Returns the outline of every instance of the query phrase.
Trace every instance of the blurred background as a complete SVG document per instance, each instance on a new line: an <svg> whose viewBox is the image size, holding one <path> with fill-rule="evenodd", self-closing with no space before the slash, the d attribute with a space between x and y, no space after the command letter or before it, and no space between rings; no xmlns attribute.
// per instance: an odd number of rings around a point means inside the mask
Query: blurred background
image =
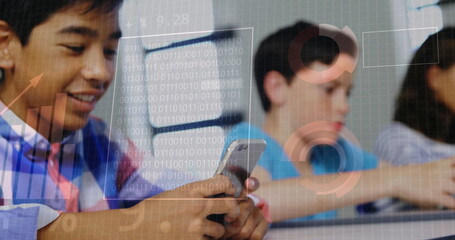
<svg viewBox="0 0 455 240"><path fill-rule="evenodd" d="M391 121L396 96L408 63L413 53L429 35L436 32L444 26L455 25L455 1L449 0L317 0L289 0L285 1L267 0L153 0L126 0L121 12L121 26L124 36L120 41L116 78L108 94L97 106L95 114L110 123L111 131L121 131L134 141L145 157L143 176L156 182L168 178L176 179L175 173L182 182L166 187L170 189L180 184L209 177L213 174L221 155L223 146L232 140L224 136L233 124L246 120L261 127L264 115L256 91L252 73L252 61L254 52L263 38L282 27L290 25L299 20L332 25L338 28L348 27L353 31L360 47L360 52L354 80L354 87L350 100L351 108L346 127L354 133L364 149L371 151L379 130ZM149 170L158 168L176 170L165 172L168 176L158 176ZM352 216L352 211L346 210L344 216Z"/></svg>

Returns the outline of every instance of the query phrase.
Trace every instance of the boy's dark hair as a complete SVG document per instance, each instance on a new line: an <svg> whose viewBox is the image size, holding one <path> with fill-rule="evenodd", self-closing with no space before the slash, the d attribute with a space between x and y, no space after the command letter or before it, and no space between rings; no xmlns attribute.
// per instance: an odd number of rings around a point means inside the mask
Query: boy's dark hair
<svg viewBox="0 0 455 240"><path fill-rule="evenodd" d="M436 66L444 70L450 68L455 62L455 27L447 27L429 37L416 52L411 62L404 79L400 92L396 101L396 108L394 116L395 121L401 122L431 138L431 139L443 141L447 143L455 143L455 136L454 132L455 122L454 118L455 114L443 103L437 100L434 92L429 86L427 77L428 71L431 67Z"/></svg>
<svg viewBox="0 0 455 240"><path fill-rule="evenodd" d="M95 10L101 10L107 12L109 12L118 7L122 4L123 0L0 0L0 20L4 21L9 24L9 25L19 38L24 47L27 44L29 36L33 29L33 28L47 20L51 15L62 9L71 7L80 3L90 3L90 4L84 13L85 13Z"/></svg>
<svg viewBox="0 0 455 240"><path fill-rule="evenodd" d="M123 0L0 0L0 21L5 21L17 35L23 46L27 45L29 37L34 27L44 22L53 14L62 9L71 7L77 4L84 3L89 3L88 8L82 13L87 13L94 10L99 10L105 12L109 12L120 6L123 2ZM2 83L4 77L3 70L0 68L0 83Z"/></svg>
<svg viewBox="0 0 455 240"><path fill-rule="evenodd" d="M261 42L254 59L254 72L258 90L263 108L266 112L270 110L271 104L264 90L264 78L269 71L276 71L282 74L287 80L288 84L290 84L295 73L289 63L289 53L291 44L296 44L301 47L300 56L301 63L306 66L310 66L314 62L318 61L328 65L333 64L341 52L345 53L355 58L357 57L357 43L350 37L340 31L335 31L320 27L314 24L302 21L299 21L292 26L281 29L266 38ZM337 36L338 41L343 43L344 48L340 48L335 40L330 37L317 35L307 41L299 37L307 31L310 34L315 33L319 33L321 29L325 32L330 32Z"/></svg>

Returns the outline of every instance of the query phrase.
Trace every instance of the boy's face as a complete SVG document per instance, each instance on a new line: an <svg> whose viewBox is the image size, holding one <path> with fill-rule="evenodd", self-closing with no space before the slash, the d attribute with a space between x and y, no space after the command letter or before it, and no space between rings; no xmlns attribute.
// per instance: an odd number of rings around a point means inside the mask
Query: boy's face
<svg viewBox="0 0 455 240"><path fill-rule="evenodd" d="M338 137L341 130L344 124L346 116L349 111L349 106L348 99L352 86L352 73L346 72L332 80L327 82L323 79L317 79L326 76L322 76L311 71L304 71L295 76L289 87L287 98L288 105L287 107L293 129L298 129L299 133L304 139L304 141L309 142L316 140L326 139L328 141L326 144L334 143ZM319 62L314 62L311 67L313 69L325 70L328 66ZM321 84L317 84L301 79L302 77L309 78L313 81L326 82ZM311 124L313 131L317 128L316 132L309 133L307 126Z"/></svg>
<svg viewBox="0 0 455 240"><path fill-rule="evenodd" d="M30 89L16 102L9 108L25 121L28 109L37 108L44 106L54 106L56 101L61 103L67 100L65 111L58 112L52 120L42 115L40 121L44 120L56 127L71 131L82 128L87 122L89 115L94 108L96 103L106 91L114 76L117 46L121 34L118 22L118 9L105 13L97 9L84 14L83 13L88 5L80 4L53 14L48 20L37 26L32 31L27 46L22 46L16 36L9 44L9 49L14 66L8 69L7 81L3 83L1 97L6 106L11 102L11 98L17 96L30 85L30 80L44 72L43 77L36 87Z"/></svg>

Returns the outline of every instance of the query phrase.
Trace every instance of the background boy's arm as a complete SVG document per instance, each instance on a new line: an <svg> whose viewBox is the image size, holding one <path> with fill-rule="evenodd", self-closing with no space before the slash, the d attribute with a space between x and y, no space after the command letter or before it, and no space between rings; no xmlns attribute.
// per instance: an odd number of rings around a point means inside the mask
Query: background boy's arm
<svg viewBox="0 0 455 240"><path fill-rule="evenodd" d="M449 194L455 194L455 181L454 183L455 171L454 166L455 162L455 158L450 158L430 163L397 167L386 167L374 170L362 171L360 179L350 191L341 198L337 198L335 194L323 195L319 195L305 187L302 183L304 177L293 178L281 180L271 181L267 171L259 166L252 175L261 181L261 188L255 193L264 198L269 204L272 221L276 222L297 217L306 216L325 211L372 201L386 197L397 197L402 199L423 206L436 205L441 205L450 208L455 208L455 199ZM310 176L306 179L312 182L319 183L323 183L334 179L342 175L351 173L341 173L339 174L333 174L314 176Z"/></svg>

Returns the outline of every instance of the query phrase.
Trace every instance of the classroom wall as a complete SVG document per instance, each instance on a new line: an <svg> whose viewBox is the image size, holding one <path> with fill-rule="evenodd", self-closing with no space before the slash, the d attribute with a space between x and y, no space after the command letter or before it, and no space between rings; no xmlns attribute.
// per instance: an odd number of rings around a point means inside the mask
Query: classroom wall
<svg viewBox="0 0 455 240"><path fill-rule="evenodd" d="M453 3L451 3L444 5L441 6L442 10L444 25L445 26L455 26L455 13L454 15L455 9L455 2Z"/></svg>
<svg viewBox="0 0 455 240"><path fill-rule="evenodd" d="M409 25L405 1L389 0L384 1L372 0L288 0L284 1L268 0L213 0L213 15L215 19L215 29L253 27L253 47L254 51L264 37L280 28L292 24L301 19L319 23L330 24L340 28L347 26L351 28L355 34L361 48L357 69L355 73L354 86L350 101L351 105L351 111L347 120L346 127L353 132L365 149L372 150L374 142L379 130L384 126L389 123L392 117L394 101L403 76L407 68L406 64L412 53L408 48L410 40L403 31L395 30L423 27L433 27L437 22L427 18ZM263 113L256 93L256 89L252 89L252 103L248 105L248 99L244 99L242 110L247 117L251 109L251 122L257 125L261 125L263 121ZM109 121L112 108L112 87L109 93L98 105L95 114ZM455 15L451 14L455 9L455 4L443 5L442 9L444 25L455 24ZM139 19L134 19L134 11L137 0L130 0L123 11L128 18L133 24L139 25ZM134 35L130 28L127 32L123 24L124 35ZM245 56L244 62L251 62L251 56ZM250 89L245 89L245 95L249 94ZM250 76L243 76L248 80Z"/></svg>

